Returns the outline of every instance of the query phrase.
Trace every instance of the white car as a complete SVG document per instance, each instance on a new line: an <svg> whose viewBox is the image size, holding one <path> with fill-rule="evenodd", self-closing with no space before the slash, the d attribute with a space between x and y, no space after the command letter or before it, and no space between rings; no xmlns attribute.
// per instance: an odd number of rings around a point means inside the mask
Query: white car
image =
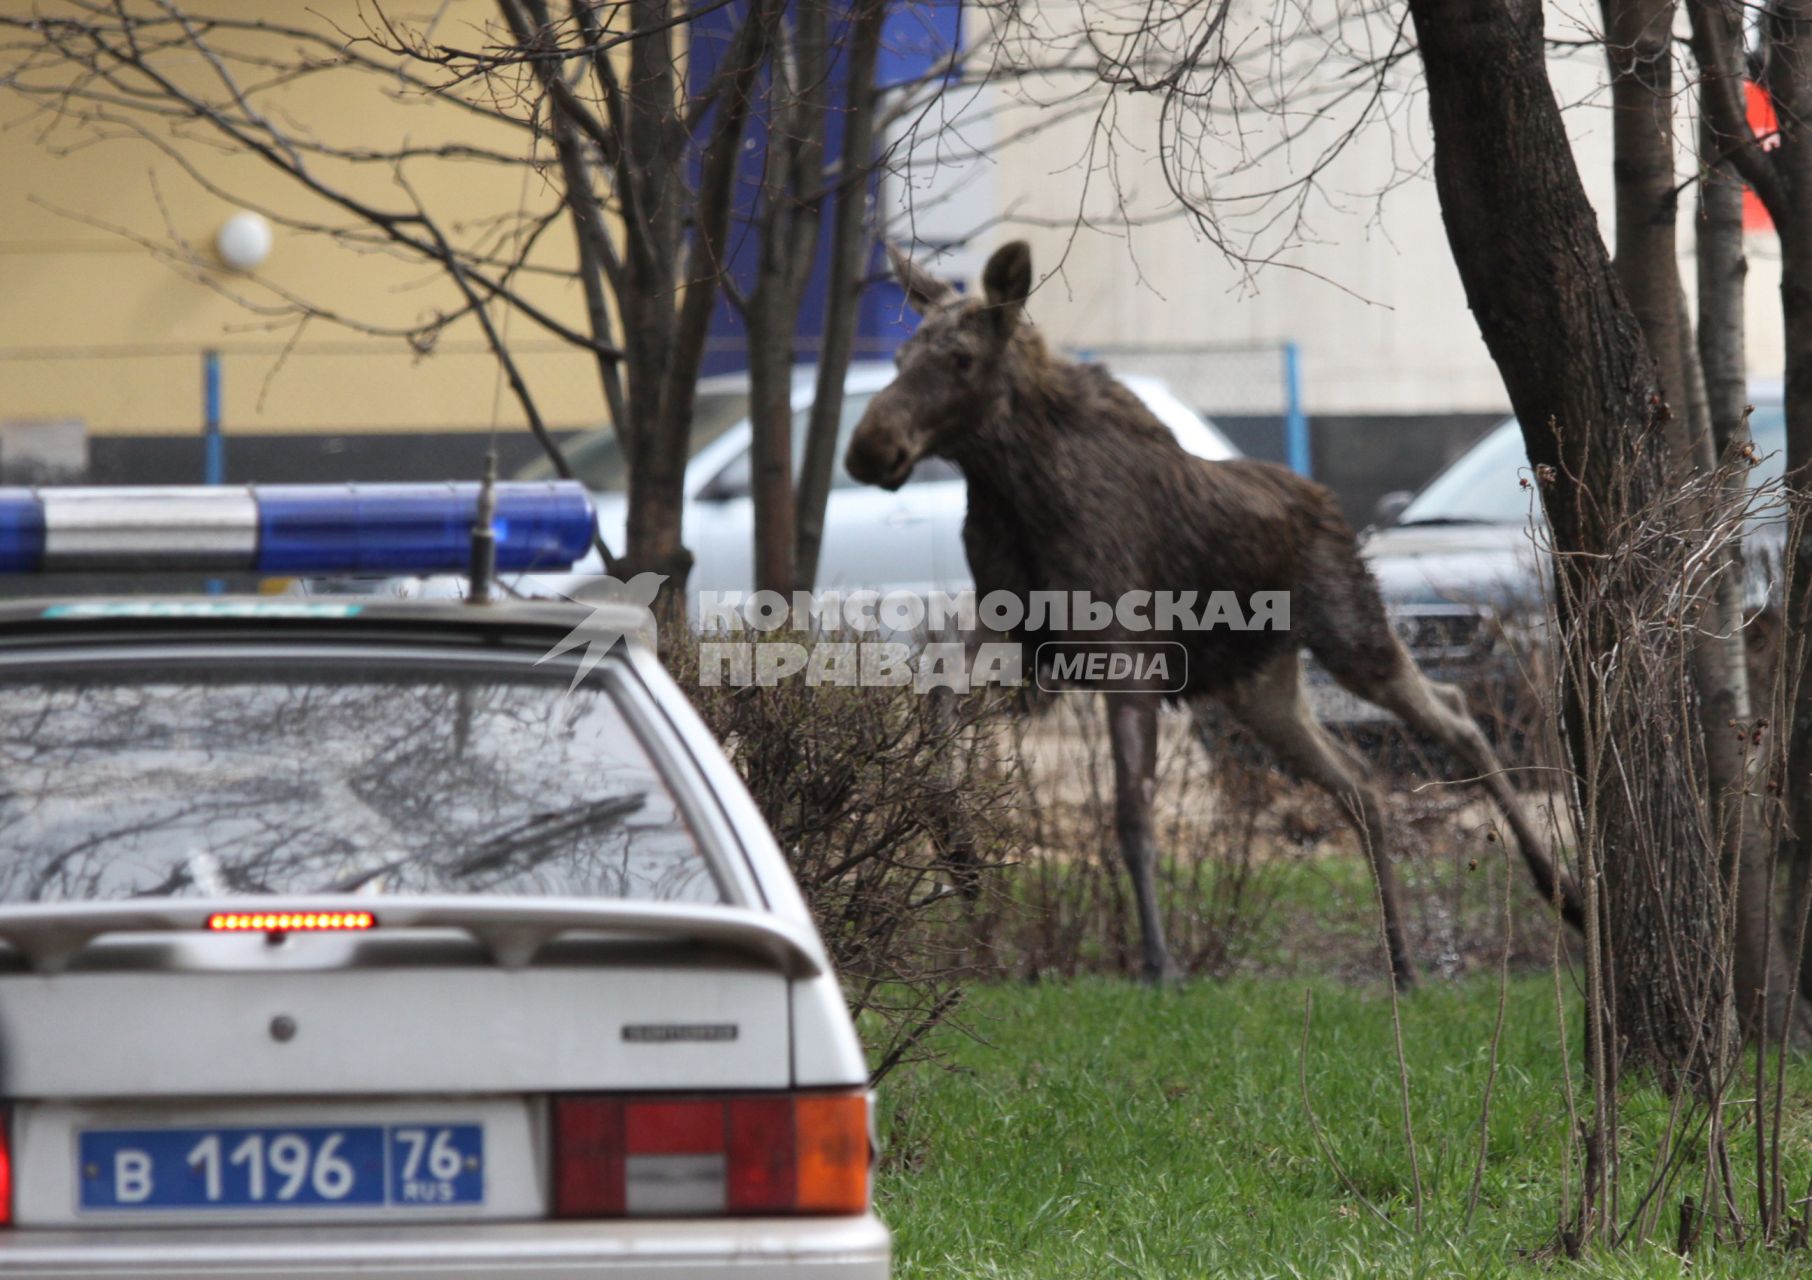
<svg viewBox="0 0 1812 1280"><path fill-rule="evenodd" d="M848 440L873 397L896 377L892 363L866 362L852 365L847 376L833 478L827 502L816 588L827 590L955 591L973 585L960 535L967 505L966 483L952 464L927 458L900 489L892 493L854 481L842 468ZM747 592L752 584L753 505L750 490L751 427L747 419L747 379L738 375L701 382L692 443L695 451L685 476L684 538L695 557L688 594ZM627 516L621 461L613 432L604 429L569 445L569 458L580 478L594 490L604 542L614 549L622 548ZM1187 451L1210 460L1232 458L1240 453L1221 432L1182 402L1159 378L1126 374L1120 378L1175 435ZM795 470L804 446L805 425L815 390L815 371L801 368L791 388L795 422ZM533 584L521 584L530 595L559 591L558 579L540 575ZM553 474L544 460L524 470L522 478L540 478ZM602 572L596 558L577 567L581 574Z"/></svg>
<svg viewBox="0 0 1812 1280"><path fill-rule="evenodd" d="M0 616L0 1277L335 1277L884 1279L890 1237L869 1206L873 1147L866 1065L825 949L780 852L734 770L648 646L649 616L629 606L211 597L9 602ZM60 494L0 490L0 572L129 556L140 567L269 572L282 531L263 495L239 489L168 503L141 519L94 490L84 510ZM404 554L347 549L362 537L315 510L291 540L332 542L333 559L414 573L457 564L472 516L472 492L432 494L382 531ZM506 561L588 542L593 518L576 485L577 511L499 554ZM383 525L393 489L355 515ZM448 545L424 564L419 536Z"/></svg>

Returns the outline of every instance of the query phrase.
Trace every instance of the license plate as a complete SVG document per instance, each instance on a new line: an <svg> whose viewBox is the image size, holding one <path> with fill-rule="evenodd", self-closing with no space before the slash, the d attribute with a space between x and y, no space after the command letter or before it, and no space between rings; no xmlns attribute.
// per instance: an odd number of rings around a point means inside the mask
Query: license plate
<svg viewBox="0 0 1812 1280"><path fill-rule="evenodd" d="M483 1204L484 1192L483 1126L476 1124L416 1124L389 1126L318 1126L89 1130L79 1134L80 1209L91 1210L371 1207L417 1207Z"/></svg>

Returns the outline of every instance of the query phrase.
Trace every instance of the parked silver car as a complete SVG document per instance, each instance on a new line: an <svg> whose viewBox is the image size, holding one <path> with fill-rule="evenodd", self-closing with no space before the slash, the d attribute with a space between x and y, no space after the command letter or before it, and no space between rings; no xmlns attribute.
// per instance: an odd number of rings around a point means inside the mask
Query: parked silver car
<svg viewBox="0 0 1812 1280"><path fill-rule="evenodd" d="M870 1209L871 1127L866 1065L825 950L785 862L735 772L649 647L650 618L634 607L212 597L15 602L0 612L0 1277L344 1277L886 1277L889 1235ZM15 519L38 495L0 493L0 569L19 544L48 566L75 547L58 521ZM154 554L158 534L117 525L87 540ZM217 568L227 502L204 524ZM444 524L454 545L471 522L468 496ZM163 530L194 559L196 530ZM581 500L578 545L592 527Z"/></svg>
<svg viewBox="0 0 1812 1280"><path fill-rule="evenodd" d="M1537 542L1541 511L1534 490L1525 483L1529 465L1519 422L1510 417L1496 426L1403 505L1401 511L1367 532L1362 549L1400 634L1425 671L1441 679L1466 681L1498 648L1497 624L1541 609L1546 558ZM1785 423L1780 384L1756 381L1749 389L1754 408L1749 424L1759 462L1749 474L1753 487L1778 484L1784 471ZM1784 531L1778 521L1754 520L1746 544L1751 603L1760 606L1768 596ZM1310 693L1320 719L1353 723L1388 719L1387 715L1322 678L1315 681Z"/></svg>

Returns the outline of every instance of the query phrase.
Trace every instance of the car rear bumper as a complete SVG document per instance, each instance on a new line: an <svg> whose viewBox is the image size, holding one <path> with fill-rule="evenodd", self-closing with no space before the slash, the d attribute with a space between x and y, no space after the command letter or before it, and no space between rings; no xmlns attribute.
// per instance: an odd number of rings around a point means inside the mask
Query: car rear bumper
<svg viewBox="0 0 1812 1280"><path fill-rule="evenodd" d="M733 1277L737 1280L885 1280L889 1272L890 1240L884 1225L872 1214L860 1218L489 1224L468 1226L363 1226L291 1228L20 1230L0 1234L0 1277L205 1277L211 1280L310 1280L356 1276L400 1280L533 1280L537 1277L673 1280Z"/></svg>

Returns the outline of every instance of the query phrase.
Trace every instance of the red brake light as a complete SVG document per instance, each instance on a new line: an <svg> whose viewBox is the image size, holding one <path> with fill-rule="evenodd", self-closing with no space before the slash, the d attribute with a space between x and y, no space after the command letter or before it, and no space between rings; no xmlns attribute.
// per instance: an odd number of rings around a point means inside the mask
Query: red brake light
<svg viewBox="0 0 1812 1280"><path fill-rule="evenodd" d="M373 929L378 922L371 912L218 912L208 916L207 927L210 931L243 932L359 931Z"/></svg>
<svg viewBox="0 0 1812 1280"><path fill-rule="evenodd" d="M661 1098L561 1097L553 1101L555 1217L797 1214L859 1214L867 1209L870 1158L866 1093Z"/></svg>
<svg viewBox="0 0 1812 1280"><path fill-rule="evenodd" d="M626 1104L624 1111L624 1152L631 1156L672 1156L724 1154L726 1137L724 1103L717 1101L637 1101Z"/></svg>

